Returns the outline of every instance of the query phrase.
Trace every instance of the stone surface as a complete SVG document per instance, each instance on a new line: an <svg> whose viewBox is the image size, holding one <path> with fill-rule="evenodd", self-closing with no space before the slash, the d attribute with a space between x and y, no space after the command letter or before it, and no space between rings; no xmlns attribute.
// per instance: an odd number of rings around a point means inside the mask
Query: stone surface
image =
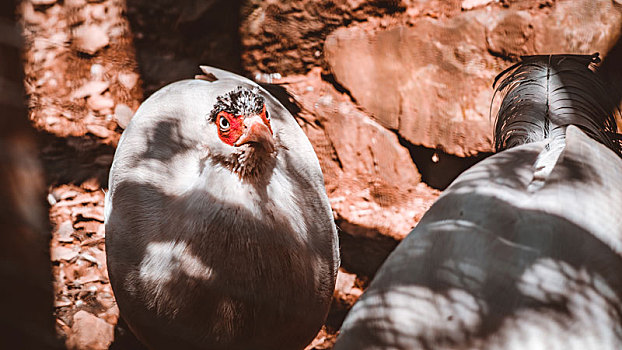
<svg viewBox="0 0 622 350"><path fill-rule="evenodd" d="M327 38L325 47L327 59L338 82L347 88L358 103L386 128L396 130L409 142L431 148L440 148L447 152L461 156L490 151L491 124L488 117L489 103L492 94L491 83L495 75L501 68L492 57L486 54L485 39L485 27L469 12L447 21L439 21L426 18L420 20L412 27L401 26L376 32L371 32L361 27L340 28Z"/></svg>
<svg viewBox="0 0 622 350"><path fill-rule="evenodd" d="M363 294L364 284L355 274L349 272L342 268L339 268L335 286L332 308L339 308L345 311L352 307L359 297Z"/></svg>
<svg viewBox="0 0 622 350"><path fill-rule="evenodd" d="M621 33L622 21L622 10L610 0L591 0L571 1L556 1L552 7L541 11L508 9L493 7L468 11L453 17L440 19L422 18L416 20L410 25L398 25L387 28L367 24L339 28L326 38L325 56L337 81L347 89L360 106L374 116L384 127L395 130L409 142L431 148L436 148L461 157L491 151L492 124L489 117L489 109L493 91L491 86L495 76L520 55L554 53L591 53L597 51L605 53L612 48Z"/></svg>
<svg viewBox="0 0 622 350"><path fill-rule="evenodd" d="M101 26L91 25L83 25L75 29L73 33L73 44L78 51L88 54L93 55L109 44L109 37L105 30Z"/></svg>
<svg viewBox="0 0 622 350"><path fill-rule="evenodd" d="M48 5L52 5L52 4L56 3L57 0L30 0L31 3L36 6Z"/></svg>
<svg viewBox="0 0 622 350"><path fill-rule="evenodd" d="M340 296L352 295L356 297L360 296L362 293L362 289L356 286L356 275L347 272L343 269L339 269L337 276L335 287L335 293Z"/></svg>
<svg viewBox="0 0 622 350"><path fill-rule="evenodd" d="M493 2L493 0L463 0L461 6L462 9L467 10L482 6L489 4Z"/></svg>
<svg viewBox="0 0 622 350"><path fill-rule="evenodd" d="M89 81L71 93L71 99L77 99L87 97L94 95L100 95L110 87L110 83L105 81Z"/></svg>
<svg viewBox="0 0 622 350"><path fill-rule="evenodd" d="M406 148L401 145L395 134L387 130L357 108L347 96L340 93L329 83L321 79L320 69L316 68L304 76L292 76L282 79L287 89L300 104L301 111L297 114L302 127L311 141L317 154L325 176L327 192L339 226L348 234L373 239L384 237L399 240L407 234L439 193L420 183L420 176Z"/></svg>
<svg viewBox="0 0 622 350"><path fill-rule="evenodd" d="M380 16L404 10L405 0L341 1L325 0L281 1L252 0L247 2L243 10L243 22L240 28L243 48L242 55L243 64L250 72L280 73L284 74L303 73L312 67L322 64L323 48L323 42L327 34L338 27L353 22L364 21L373 16Z"/></svg>
<svg viewBox="0 0 622 350"><path fill-rule="evenodd" d="M136 85L139 79L139 75L133 72L122 72L124 73L119 73L117 80L126 88L129 90L133 89Z"/></svg>
<svg viewBox="0 0 622 350"><path fill-rule="evenodd" d="M68 220L64 222L60 225L59 226L56 233L56 236L59 242L64 243L72 243L74 239L73 240L72 234L74 231L72 224L72 222Z"/></svg>
<svg viewBox="0 0 622 350"><path fill-rule="evenodd" d="M54 261L58 261L62 260L69 261L73 259L77 256L78 256L79 252L74 249L70 247L58 246L54 247L50 250L51 255L51 259Z"/></svg>
<svg viewBox="0 0 622 350"><path fill-rule="evenodd" d="M115 103L113 99L109 97L101 95L92 95L87 100L87 106L95 111L101 112L113 109Z"/></svg>
<svg viewBox="0 0 622 350"><path fill-rule="evenodd" d="M91 124L86 126L86 130L96 136L104 139L110 137L113 132L114 134L114 131L110 130L107 128L103 126Z"/></svg>
<svg viewBox="0 0 622 350"><path fill-rule="evenodd" d="M73 317L73 325L71 328L72 332L66 343L68 349L85 350L101 350L108 349L114 338L114 327L110 324L90 313L82 310L79 310Z"/></svg>
<svg viewBox="0 0 622 350"><path fill-rule="evenodd" d="M604 54L612 48L622 33L622 6L616 5L610 0L564 0L557 1L550 16L544 16L540 13L534 24L537 33L536 50L540 53L564 53L590 54L597 51Z"/></svg>
<svg viewBox="0 0 622 350"><path fill-rule="evenodd" d="M533 19L529 13L524 11L504 11L499 13L488 27L486 33L486 42L488 50L496 55L515 57L535 53L535 31L532 23Z"/></svg>
<svg viewBox="0 0 622 350"><path fill-rule="evenodd" d="M123 129L125 129L129 123L134 113L130 107L124 104L117 104L114 111L114 117L118 125Z"/></svg>
<svg viewBox="0 0 622 350"><path fill-rule="evenodd" d="M86 124L95 124L100 128L115 129L117 125L112 119L113 107L105 108L110 105L110 101L104 101L104 108L98 111L91 107L102 108L96 99L89 104L86 98L96 95L103 95L113 100L115 104L122 103L136 109L143 97L141 85L137 83L129 89L115 78L120 72L136 74L137 68L130 27L125 16L126 6L124 1L102 0L94 4L87 4L85 0L59 0L52 6L41 6L33 9L30 1L21 1L22 22L26 25L24 32L24 68L26 75L25 84L29 100L29 116L36 128L61 138L70 136L82 138L90 132ZM105 139L97 139L109 146L117 143L120 133L106 132L95 130L100 135L107 135ZM93 8L105 7L104 13L107 18L102 18L102 11L97 10L98 14L95 19L89 13ZM118 37L109 37L111 30L123 30L124 34ZM86 138L94 139L89 134Z"/></svg>

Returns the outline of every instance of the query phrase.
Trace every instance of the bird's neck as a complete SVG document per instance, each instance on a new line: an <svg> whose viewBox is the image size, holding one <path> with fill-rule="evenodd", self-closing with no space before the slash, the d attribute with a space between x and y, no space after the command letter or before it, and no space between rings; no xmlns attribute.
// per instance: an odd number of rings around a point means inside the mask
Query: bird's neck
<svg viewBox="0 0 622 350"><path fill-rule="evenodd" d="M261 180L269 178L269 175L276 164L276 152L268 152L264 149L251 146L248 146L239 148L239 150L228 155L214 155L214 160L239 177L242 181L261 182Z"/></svg>

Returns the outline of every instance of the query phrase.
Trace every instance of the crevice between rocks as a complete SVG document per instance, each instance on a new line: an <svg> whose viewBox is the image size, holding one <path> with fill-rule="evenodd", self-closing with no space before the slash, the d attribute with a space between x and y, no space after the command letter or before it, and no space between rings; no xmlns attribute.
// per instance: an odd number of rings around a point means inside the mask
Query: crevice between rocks
<svg viewBox="0 0 622 350"><path fill-rule="evenodd" d="M465 157L461 157L450 154L438 149L429 148L422 146L414 145L399 134L397 130L385 128L395 134L398 138L400 145L408 149L410 156L420 173L422 178L422 182L435 189L444 190L458 175L478 162L492 154L493 153L481 153L475 156ZM323 80L331 84L337 91L348 96L352 103L361 108L354 97L349 90L338 82L332 73L323 73L321 76ZM510 60L510 57L503 58Z"/></svg>
<svg viewBox="0 0 622 350"><path fill-rule="evenodd" d="M326 81L327 82L333 86L333 88L339 92L348 96L351 102L357 106L357 108L360 108L358 103L356 99L347 88L337 81L333 73L322 73L321 76L322 80Z"/></svg>
<svg viewBox="0 0 622 350"><path fill-rule="evenodd" d="M396 133L399 141L402 146L408 149L411 157L421 175L422 182L435 189L443 190L449 186L457 176L475 164L493 154L494 153L481 153L475 156L467 157L459 157L442 151L438 149L428 148L423 146L415 145Z"/></svg>
<svg viewBox="0 0 622 350"><path fill-rule="evenodd" d="M52 186L62 184L73 184L78 185L89 179L94 178L105 189L107 188L108 178L108 172L112 162L114 154L114 146L101 143L96 138L87 136L62 138L50 133L43 131L39 131L37 135L41 151L40 158L41 163L45 170L46 175L46 182L48 186Z"/></svg>
<svg viewBox="0 0 622 350"><path fill-rule="evenodd" d="M361 277L372 279L382 264L399 243L397 239L379 234L372 238L361 235L352 235L346 231L356 231L356 227L347 227L352 225L351 224L339 219L335 221L339 229L339 233L341 257L341 266L347 270ZM361 229L369 230L367 227Z"/></svg>

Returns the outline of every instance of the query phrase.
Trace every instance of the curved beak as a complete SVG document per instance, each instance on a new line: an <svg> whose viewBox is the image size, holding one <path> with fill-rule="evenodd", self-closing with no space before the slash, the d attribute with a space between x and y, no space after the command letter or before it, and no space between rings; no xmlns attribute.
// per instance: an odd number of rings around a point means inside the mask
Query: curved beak
<svg viewBox="0 0 622 350"><path fill-rule="evenodd" d="M263 121L260 115L254 115L244 118L243 133L234 145L239 146L249 143L256 143L260 144L269 152L274 152L274 139L270 129Z"/></svg>

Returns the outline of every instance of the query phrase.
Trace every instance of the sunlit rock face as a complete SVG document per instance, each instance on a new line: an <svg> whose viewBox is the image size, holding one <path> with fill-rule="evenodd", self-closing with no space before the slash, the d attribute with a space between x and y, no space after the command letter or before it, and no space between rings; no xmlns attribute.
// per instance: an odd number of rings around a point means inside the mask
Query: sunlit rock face
<svg viewBox="0 0 622 350"><path fill-rule="evenodd" d="M450 153L465 156L490 150L490 136L491 124L488 117L488 103L492 94L490 83L500 68L493 57L486 54L485 27L473 13L444 21L423 18L412 26L403 26L372 32L360 27L340 29L329 36L326 42L326 55L337 80L350 90L354 98L385 127L397 131L410 142L432 148L441 148Z"/></svg>
<svg viewBox="0 0 622 350"><path fill-rule="evenodd" d="M411 159L407 148L401 145L396 135L365 114L346 96L340 93L330 84L322 80L320 69L314 69L305 75L290 76L280 81L299 104L298 120L314 147L325 177L325 184L337 224L342 230L342 263L353 271L372 275L393 248L414 226L440 193L422 183L420 174Z"/></svg>
<svg viewBox="0 0 622 350"><path fill-rule="evenodd" d="M369 23L339 28L327 37L324 48L325 57L337 81L350 91L357 103L385 127L396 131L409 142L431 148L439 148L461 157L490 151L491 123L489 112L493 91L491 84L497 74L509 65L507 60L530 54L565 53L586 54L596 52L607 53L615 44L622 27L622 9L610 1L560 1L545 10L539 11L490 7L464 12L450 18L433 19L425 17L383 28Z"/></svg>

